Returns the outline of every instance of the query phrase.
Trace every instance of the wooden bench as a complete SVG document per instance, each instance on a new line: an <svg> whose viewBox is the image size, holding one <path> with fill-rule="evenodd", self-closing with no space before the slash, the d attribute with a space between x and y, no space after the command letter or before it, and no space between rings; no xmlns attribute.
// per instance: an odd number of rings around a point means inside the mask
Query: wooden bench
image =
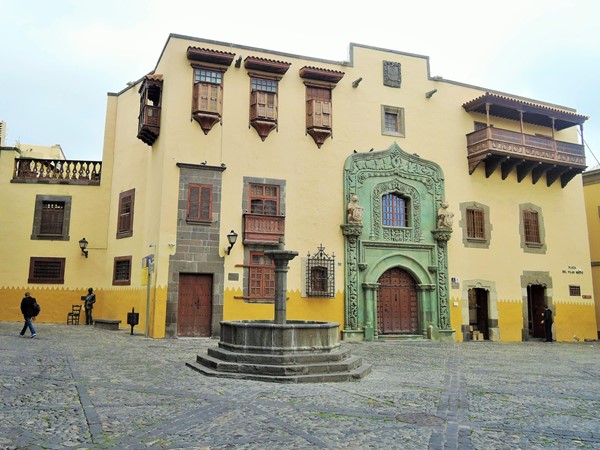
<svg viewBox="0 0 600 450"><path fill-rule="evenodd" d="M101 328L99 329L114 330L119 330L119 326L121 322L120 320L108 319L94 319L94 327Z"/></svg>

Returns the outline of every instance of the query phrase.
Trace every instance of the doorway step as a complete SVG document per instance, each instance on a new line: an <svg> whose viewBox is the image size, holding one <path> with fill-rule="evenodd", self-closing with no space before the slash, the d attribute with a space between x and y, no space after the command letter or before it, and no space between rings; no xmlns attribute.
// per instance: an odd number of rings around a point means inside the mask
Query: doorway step
<svg viewBox="0 0 600 450"><path fill-rule="evenodd" d="M387 334L383 335L378 335L378 340L393 341L422 341L426 339L423 335L417 334Z"/></svg>

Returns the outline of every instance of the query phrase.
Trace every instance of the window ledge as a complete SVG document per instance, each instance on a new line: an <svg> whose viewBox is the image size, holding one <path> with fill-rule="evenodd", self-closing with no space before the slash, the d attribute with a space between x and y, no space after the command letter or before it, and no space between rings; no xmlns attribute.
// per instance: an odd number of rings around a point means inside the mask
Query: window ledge
<svg viewBox="0 0 600 450"><path fill-rule="evenodd" d="M529 247L530 248L541 248L545 245L543 243L527 242L525 242L525 246Z"/></svg>

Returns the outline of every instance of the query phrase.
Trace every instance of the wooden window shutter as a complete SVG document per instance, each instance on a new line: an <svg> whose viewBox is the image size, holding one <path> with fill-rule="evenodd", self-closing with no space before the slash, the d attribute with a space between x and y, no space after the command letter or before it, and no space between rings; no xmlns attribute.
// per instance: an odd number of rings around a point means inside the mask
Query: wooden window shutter
<svg viewBox="0 0 600 450"><path fill-rule="evenodd" d="M311 99L307 101L307 128L319 127L320 128L331 128L331 102L315 99Z"/></svg>
<svg viewBox="0 0 600 450"><path fill-rule="evenodd" d="M277 116L276 101L276 94L267 92L258 91L254 91L251 93L250 108L250 120L259 119L276 120Z"/></svg>
<svg viewBox="0 0 600 450"><path fill-rule="evenodd" d="M477 239L485 239L485 235L484 214L483 210L479 209L467 209L467 237Z"/></svg>
<svg viewBox="0 0 600 450"><path fill-rule="evenodd" d="M194 92L193 97L194 105L193 112L206 112L218 114L220 115L222 110L222 86L209 83L196 83L194 86Z"/></svg>
<svg viewBox="0 0 600 450"><path fill-rule="evenodd" d="M209 222L212 218L212 186L208 185L199 185L191 184L188 188L188 198L187 219L191 221L196 221Z"/></svg>

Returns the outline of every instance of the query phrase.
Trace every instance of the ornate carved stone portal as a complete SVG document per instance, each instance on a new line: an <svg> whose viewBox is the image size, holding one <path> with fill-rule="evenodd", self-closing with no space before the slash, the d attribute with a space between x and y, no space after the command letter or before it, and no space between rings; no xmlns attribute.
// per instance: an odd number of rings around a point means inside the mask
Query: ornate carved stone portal
<svg viewBox="0 0 600 450"><path fill-rule="evenodd" d="M390 315L386 323L408 323L397 319L415 304L403 304L406 288L398 289L397 295L390 286L386 288L386 300L378 298L380 277L390 269L397 268L413 278L411 297L417 296L417 322L409 334L441 340L453 341L455 336L450 324L447 241L451 238L453 214L449 211L444 196L444 180L441 168L435 163L405 152L395 143L384 151L352 154L344 165L345 223L341 225L345 240L345 328L342 332L345 339L366 340L376 339L391 331L378 329L378 322ZM396 334L404 334L404 330Z"/></svg>

